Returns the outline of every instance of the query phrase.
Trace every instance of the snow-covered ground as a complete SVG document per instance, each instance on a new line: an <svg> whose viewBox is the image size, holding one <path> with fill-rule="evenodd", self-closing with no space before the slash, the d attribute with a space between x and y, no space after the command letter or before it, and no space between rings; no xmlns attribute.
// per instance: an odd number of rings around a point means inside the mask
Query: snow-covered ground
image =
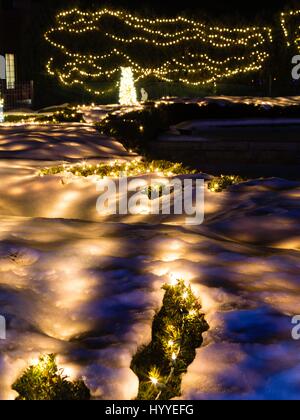
<svg viewBox="0 0 300 420"><path fill-rule="evenodd" d="M206 193L206 220L203 226L187 226L169 217L148 220L145 216L135 219L125 217L100 219L96 212L97 191L94 184L86 179L65 183L58 177L37 177L36 168L54 164L53 160L109 158L131 158L119 144L110 139L102 138L89 126L71 126L0 128L0 313L8 320L8 338L0 342L0 399L15 398L10 386L29 362L41 353L58 353L60 365L73 377L83 376L96 398L117 399L131 399L137 395L138 381L130 369L131 360L138 347L150 341L151 325L154 313L161 305L163 294L160 288L173 272L190 281L195 292L200 296L210 329L205 335L205 342L183 381L183 398L300 398L300 358L299 343L291 339L291 317L300 313L300 228L299 217L300 184L277 179L253 181L220 194Z"/></svg>
<svg viewBox="0 0 300 420"><path fill-rule="evenodd" d="M230 96L222 95L220 96L213 96L202 98L170 98L168 97L163 99L164 102L183 102L188 103L209 102L214 103L216 102L223 105L230 104L250 104L264 106L268 107L271 106L283 106L281 107L299 105L300 101L300 96L273 97L264 97L242 96Z"/></svg>
<svg viewBox="0 0 300 420"><path fill-rule="evenodd" d="M101 157L102 160L107 159L123 158L129 155L122 145L113 139L108 139L102 136L101 137L94 127L88 124L72 123L74 124L42 125L30 125L30 124L11 126L12 125L0 125L0 159L11 159L53 161L72 160L76 161Z"/></svg>

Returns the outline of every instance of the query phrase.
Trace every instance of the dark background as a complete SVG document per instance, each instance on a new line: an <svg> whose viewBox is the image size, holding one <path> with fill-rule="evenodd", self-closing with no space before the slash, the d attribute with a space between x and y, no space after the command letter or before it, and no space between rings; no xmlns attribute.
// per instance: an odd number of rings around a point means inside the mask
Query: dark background
<svg viewBox="0 0 300 420"><path fill-rule="evenodd" d="M273 19L274 13L282 11L286 9L297 8L300 4L299 0L243 0L187 0L178 2L170 0L92 0L45 0L43 1L33 0L34 3L38 4L42 7L46 7L53 10L66 7L80 6L82 8L92 9L107 6L118 8L120 7L128 10L146 12L156 15L174 16L184 11L191 14L199 16L215 18L222 20L228 18L241 17L249 22L256 17L264 19L268 22Z"/></svg>
<svg viewBox="0 0 300 420"><path fill-rule="evenodd" d="M201 15L202 11L206 15L222 19L228 16L232 17L233 14L238 14L250 20L258 15L263 18L269 20L275 12L281 11L287 8L295 7L299 6L299 1L295 0L243 0L187 0L178 2L170 0L97 0L93 0L89 1L85 0L48 0L40 1L36 0L34 3L39 4L43 7L47 6L55 9L67 6L72 7L75 5L90 9L101 7L106 5L112 7L121 7L130 10L151 11L156 14L171 16L183 11L187 11Z"/></svg>
<svg viewBox="0 0 300 420"><path fill-rule="evenodd" d="M14 52L17 58L18 80L34 80L35 88L35 107L71 100L90 100L80 92L63 88L56 80L48 77L45 70L45 64L52 53L51 47L44 41L43 34L53 23L56 12L77 6L83 9L96 9L105 7L120 8L135 12L143 16L159 16L172 17L181 14L200 20L209 22L213 25L218 23L233 26L274 24L278 27L280 11L300 8L300 0L208 0L185 0L177 3L171 0L28 0L0 0L0 53L9 52ZM256 89L251 88L254 94L294 94L298 88L296 84L291 84L289 68L292 54L280 49L284 46L279 32L278 39L275 43L277 57L280 56L281 62L272 62L267 70L268 75L264 74L259 75L255 82ZM202 94L219 93L243 94L246 86L250 81L242 82L244 87L235 86L232 81L228 86L220 87L220 92L202 92ZM272 88L270 92L270 81L272 77ZM182 89L177 95L185 94Z"/></svg>

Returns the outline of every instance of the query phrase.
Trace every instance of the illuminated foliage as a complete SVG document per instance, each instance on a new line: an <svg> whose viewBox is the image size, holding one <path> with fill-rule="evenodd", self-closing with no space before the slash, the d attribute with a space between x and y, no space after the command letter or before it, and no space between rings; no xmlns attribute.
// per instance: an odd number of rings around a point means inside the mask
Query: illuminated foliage
<svg viewBox="0 0 300 420"><path fill-rule="evenodd" d="M70 382L67 377L63 375L63 370L58 369L54 354L49 355L41 356L37 364L28 368L21 377L13 384L12 389L19 393L17 400L90 400L91 396L89 390L86 386L83 381Z"/></svg>
<svg viewBox="0 0 300 420"><path fill-rule="evenodd" d="M115 178L123 176L137 176L147 174L156 174L159 176L171 176L187 174L193 174L197 172L179 163L174 163L166 161L145 161L136 159L128 162L124 162L117 160L110 163L89 164L85 162L73 164L65 164L42 169L38 173L39 176L63 174L72 174L76 176L88 177L89 176L110 177Z"/></svg>
<svg viewBox="0 0 300 420"><path fill-rule="evenodd" d="M45 114L21 114L13 115L15 114L9 115L11 114L5 116L5 123L17 123L40 124L38 123L45 124L49 124L64 123L85 122L82 113L78 111L77 107L66 107L66 108L49 113Z"/></svg>
<svg viewBox="0 0 300 420"><path fill-rule="evenodd" d="M211 192L215 192L218 193L223 191L229 187L230 186L244 182L245 180L239 176L233 175L229 176L225 175L221 175L220 177L214 177L208 184L208 188Z"/></svg>
<svg viewBox="0 0 300 420"><path fill-rule="evenodd" d="M183 280L176 280L170 284L165 284L163 288L165 292L162 308L154 319L152 329L152 342L147 346L140 349L133 359L131 367L138 377L140 381L139 391L137 399L142 400L167 400L181 395L181 385L182 375L186 372L188 367L194 360L196 353L195 349L201 346L203 340L201 335L208 330L208 325L205 320L202 312L200 303L192 291L190 286L187 286Z"/></svg>

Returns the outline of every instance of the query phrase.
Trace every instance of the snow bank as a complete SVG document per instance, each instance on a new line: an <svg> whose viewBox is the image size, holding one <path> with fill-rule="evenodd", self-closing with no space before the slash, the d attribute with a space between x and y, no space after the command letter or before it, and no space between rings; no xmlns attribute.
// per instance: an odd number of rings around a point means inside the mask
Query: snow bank
<svg viewBox="0 0 300 420"><path fill-rule="evenodd" d="M299 345L291 339L291 316L300 313L299 203L300 185L276 179L266 181L258 180L234 187L221 194L206 193L206 219L203 226L189 227L172 218L160 219L151 225L146 217L135 219L145 224L130 223L124 218L101 220L95 216L96 185L82 180L65 184L57 177L36 178L36 168L45 165L52 155L46 133L41 140L34 140L30 146L25 141L20 160L2 160L10 150L15 138L22 138L21 132L10 134L5 141L2 130L0 172L0 314L6 316L8 323L8 339L0 342L0 399L15 398L10 386L29 362L40 354L53 352L59 354L59 363L71 377L84 377L95 398L116 399L130 399L136 396L138 388L137 379L130 369L131 360L138 347L149 342L153 315L161 305L163 294L161 287L173 272L191 282L194 292L200 296L211 329L205 336L205 341L183 381L183 398L298 398L300 390L299 372L300 366ZM62 158L80 155L92 156L95 144L83 141L82 149L76 136L73 151L54 145L55 155ZM26 138L38 139L39 131L25 129ZM115 155L121 156L117 145Z"/></svg>

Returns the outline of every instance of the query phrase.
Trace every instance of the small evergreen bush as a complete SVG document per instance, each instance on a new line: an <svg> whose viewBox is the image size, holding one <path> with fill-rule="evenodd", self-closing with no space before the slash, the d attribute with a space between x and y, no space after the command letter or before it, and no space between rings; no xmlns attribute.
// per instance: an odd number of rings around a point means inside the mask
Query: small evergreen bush
<svg viewBox="0 0 300 420"><path fill-rule="evenodd" d="M12 389L20 394L15 400L90 400L91 396L89 390L86 386L83 381L78 381L72 382L63 374L63 370L58 369L55 356L54 354L40 356L38 365L30 366L17 381L13 384Z"/></svg>
<svg viewBox="0 0 300 420"><path fill-rule="evenodd" d="M244 182L245 180L239 176L233 175L229 176L225 175L221 175L220 177L215 177L211 180L210 180L208 184L208 188L211 192L215 192L217 193L221 192L225 190L230 186L238 184Z"/></svg>

